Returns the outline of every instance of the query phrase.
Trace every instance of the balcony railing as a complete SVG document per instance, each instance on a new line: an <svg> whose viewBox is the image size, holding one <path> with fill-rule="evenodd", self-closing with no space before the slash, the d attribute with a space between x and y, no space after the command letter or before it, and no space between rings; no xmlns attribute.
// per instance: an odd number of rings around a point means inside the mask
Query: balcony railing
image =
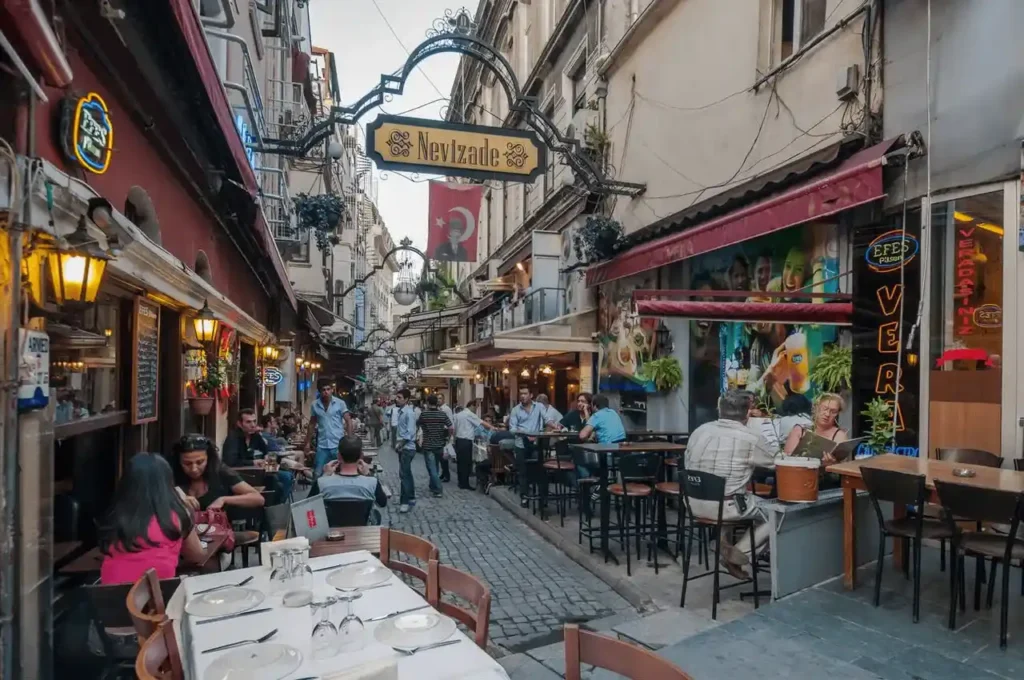
<svg viewBox="0 0 1024 680"><path fill-rule="evenodd" d="M565 290L561 288L540 288L532 291L522 298L514 302L509 301L499 310L477 321L476 328L476 340L483 340L491 337L495 334L534 324L552 320L566 314Z"/></svg>

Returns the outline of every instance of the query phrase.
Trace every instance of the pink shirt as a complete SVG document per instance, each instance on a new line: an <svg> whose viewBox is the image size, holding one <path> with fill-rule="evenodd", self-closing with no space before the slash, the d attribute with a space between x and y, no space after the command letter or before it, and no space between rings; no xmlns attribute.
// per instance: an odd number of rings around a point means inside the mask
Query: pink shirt
<svg viewBox="0 0 1024 680"><path fill-rule="evenodd" d="M101 583L105 585L135 582L151 567L155 568L159 579L174 578L182 545L183 539L171 540L164 535L155 516L150 521L147 532L148 538L157 545L151 546L144 541L138 541L140 550L136 552L122 551L119 546L112 548L111 554L104 557L101 568ZM177 525L177 516L173 519Z"/></svg>

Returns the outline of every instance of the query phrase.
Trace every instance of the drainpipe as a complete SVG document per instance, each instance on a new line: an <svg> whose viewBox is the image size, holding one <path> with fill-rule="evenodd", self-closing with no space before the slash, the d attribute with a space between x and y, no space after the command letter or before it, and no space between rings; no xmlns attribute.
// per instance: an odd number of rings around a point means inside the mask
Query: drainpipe
<svg viewBox="0 0 1024 680"><path fill-rule="evenodd" d="M231 29L235 24L235 20L231 6L231 0L220 0L220 4L222 8L224 17L223 19L210 17L200 17L202 25L207 27L216 28Z"/></svg>

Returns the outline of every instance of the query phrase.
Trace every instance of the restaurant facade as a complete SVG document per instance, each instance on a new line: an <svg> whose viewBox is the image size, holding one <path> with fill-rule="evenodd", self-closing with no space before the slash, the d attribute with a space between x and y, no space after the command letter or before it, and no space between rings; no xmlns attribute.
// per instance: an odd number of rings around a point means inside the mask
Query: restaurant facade
<svg viewBox="0 0 1024 680"><path fill-rule="evenodd" d="M169 2L141 9L114 25L96 5L62 8L62 42L57 42L46 14L0 10L0 24L17 57L18 69L0 74L0 136L10 144L4 156L0 209L4 230L6 370L18 387L4 421L4 510L3 563L3 677L51 677L54 622L63 612L53 570L95 545L96 520L101 519L128 458L140 451L168 452L182 433L196 431L222 442L241 409L274 410L285 357L314 358L316 347L297 313L298 307L259 200L254 172L202 35L199 17L189 2ZM313 376L312 365L295 369L293 376ZM299 380L290 383L298 401Z"/></svg>

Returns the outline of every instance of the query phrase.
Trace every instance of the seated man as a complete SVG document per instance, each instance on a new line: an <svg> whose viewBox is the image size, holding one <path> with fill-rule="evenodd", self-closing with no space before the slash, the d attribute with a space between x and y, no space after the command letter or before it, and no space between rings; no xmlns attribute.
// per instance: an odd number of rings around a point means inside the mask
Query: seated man
<svg viewBox="0 0 1024 680"><path fill-rule="evenodd" d="M608 397L600 393L592 398L594 411L579 434L579 442L586 442L592 437L599 444L621 443L626 441L625 429L619 413L610 408ZM582 479L590 476L593 472L582 466L577 466L577 478ZM593 494L597 494L596 488Z"/></svg>
<svg viewBox="0 0 1024 680"><path fill-rule="evenodd" d="M338 459L327 464L324 469L324 474L313 485L309 495L323 494L325 501L348 499L362 499L374 501L377 506L386 507L388 499L382 486L376 477L369 474L369 467L362 459L362 440L355 436L349 435L343 438L339 445ZM378 525L382 522L378 508L372 508L369 519L369 525Z"/></svg>
<svg viewBox="0 0 1024 680"><path fill-rule="evenodd" d="M759 522L754 531L754 543L758 553L765 547L769 538L769 530L763 513L758 507L759 498L746 490L756 468L774 468L776 458L784 454L772 448L763 437L746 427L752 398L748 391L730 390L719 399L719 419L700 426L690 435L685 456L685 470L706 472L726 479L722 519L727 520L756 518ZM751 562L749 534L744 534L733 546L723 534L720 545L722 564L731 576L741 579L750 578L744 567ZM690 510L699 517L716 520L718 515L717 501L690 499Z"/></svg>

